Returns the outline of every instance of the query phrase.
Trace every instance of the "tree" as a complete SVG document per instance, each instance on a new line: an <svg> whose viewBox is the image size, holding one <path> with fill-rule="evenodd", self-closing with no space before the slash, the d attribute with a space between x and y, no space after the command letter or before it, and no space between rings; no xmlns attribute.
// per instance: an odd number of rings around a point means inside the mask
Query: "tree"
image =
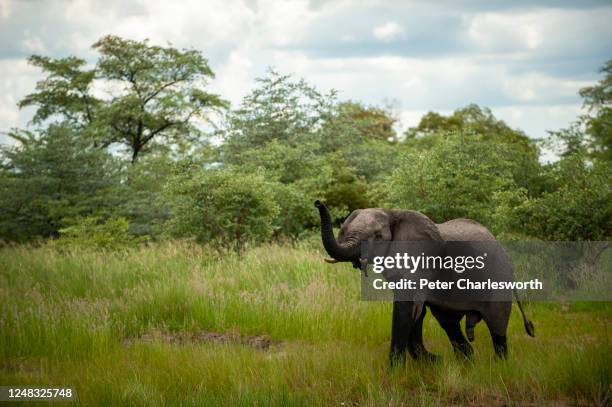
<svg viewBox="0 0 612 407"><path fill-rule="evenodd" d="M467 138L473 136L482 141L490 141L495 144L503 144L507 160L513 164L511 168L512 177L517 185L526 189L530 196L538 195L541 189L539 156L539 150L536 143L521 131L510 127L503 121L496 118L488 108L482 108L474 103L463 108L457 109L449 116L444 116L434 112L430 112L423 116L418 125L407 130L405 134L406 139L404 143L406 148L424 150L431 148L442 139L446 137L446 133L456 131L462 132Z"/></svg>
<svg viewBox="0 0 612 407"><path fill-rule="evenodd" d="M380 180L389 174L396 154L394 150L395 134L393 127L395 119L384 110L376 107L369 107L353 102L337 103L334 91L324 94L303 80L298 80L271 70L266 77L258 79L258 86L244 98L239 108L229 112L222 134L225 142L221 147L221 161L223 165L236 166L247 172L261 172L269 179L284 184L276 188L305 205L300 209L295 205L287 203L282 194L277 195L277 202L283 214L293 214L295 220L279 219L280 233L291 236L298 236L303 230L314 226L318 223L309 201L318 198L324 199L334 209L342 213L361 207L372 206L368 191L368 182L375 179Z"/></svg>
<svg viewBox="0 0 612 407"><path fill-rule="evenodd" d="M394 167L398 156L397 135L393 127L397 119L388 112L381 108L373 106L366 106L359 103L349 101L340 103L336 105L321 131L321 147L323 154L328 155L335 161L339 159L349 166L354 175L362 178L368 182L380 181L388 176Z"/></svg>
<svg viewBox="0 0 612 407"><path fill-rule="evenodd" d="M134 235L141 236L149 236L154 239L163 235L163 226L169 215L168 205L163 198L163 190L164 186L171 176L174 162L165 152L155 151L140 158L138 165L133 165L126 169L123 182L116 191L118 204L114 210L114 216L122 217L129 220L129 232Z"/></svg>
<svg viewBox="0 0 612 407"><path fill-rule="evenodd" d="M424 213L439 223L456 218L465 217L474 219L495 230L494 217L496 194L517 188L512 176L512 164L506 160L508 147L504 144L497 143L480 135L464 130L463 131L448 133L429 149L423 151L413 150L408 152L401 158L400 163L389 179L387 190L386 205L390 207L415 209Z"/></svg>
<svg viewBox="0 0 612 407"><path fill-rule="evenodd" d="M17 105L21 108L35 105L37 108L32 120L34 124L42 124L49 119L56 118L60 121L69 124L82 131L93 123L103 101L92 95L92 88L96 73L96 69L84 69L86 61L76 57L70 57L54 59L45 56L33 55L29 58L30 64L42 69L48 77L37 83L35 92L24 97Z"/></svg>
<svg viewBox="0 0 612 407"><path fill-rule="evenodd" d="M551 245L542 245L538 255L550 263L555 275L565 287L574 289L585 283L591 284L598 279L597 259L610 247L608 242L612 236L612 185L609 176L612 170L610 162L602 160L590 162L585 150L566 155L556 162L546 166L543 175L546 181L547 188L540 196L528 198L519 191L509 191L499 199L495 216L505 233L505 238L534 239L557 242Z"/></svg>
<svg viewBox="0 0 612 407"><path fill-rule="evenodd" d="M612 60L610 60L599 70L606 76L595 85L581 89L579 93L584 99L584 105L588 110L589 114L583 116L582 119L586 128L586 133L590 136L589 145L590 154L594 158L599 158L612 163Z"/></svg>
<svg viewBox="0 0 612 407"><path fill-rule="evenodd" d="M87 216L109 217L118 203L113 199L121 177L121 168L113 157L105 151L94 147L77 135L71 126L59 125L51 125L44 131L39 133L23 132L13 132L8 134L19 143L15 146L5 146L2 150L2 167L0 173L0 238L9 240L26 241L39 237L43 238L57 236L60 229L72 224L76 218Z"/></svg>
<svg viewBox="0 0 612 407"><path fill-rule="evenodd" d="M394 143L398 141L397 135L393 127L398 120L388 111L376 106L366 106L360 103L351 101L338 103L337 110L337 121L341 122L347 126L355 130L361 137Z"/></svg>
<svg viewBox="0 0 612 407"><path fill-rule="evenodd" d="M561 157L568 157L577 154L586 154L588 149L587 144L587 135L584 130L583 125L579 122L574 122L567 128L554 131L548 131L549 137L541 142L542 144L554 151Z"/></svg>
<svg viewBox="0 0 612 407"><path fill-rule="evenodd" d="M473 133L482 135L488 138L496 138L516 141L527 145L533 147L524 133L519 130L515 130L511 128L503 121L496 118L493 114L490 109L481 107L475 104L471 104L461 108L457 109L449 116L444 116L434 112L429 112L422 117L418 125L407 130L405 135L410 138L448 131L471 130Z"/></svg>
<svg viewBox="0 0 612 407"><path fill-rule="evenodd" d="M321 188L320 195L330 207L343 210L347 215L356 209L371 207L368 192L368 185L365 179L357 175L349 163L346 162L340 153L328 155L330 159L329 166L331 170L330 176L326 178L320 176Z"/></svg>
<svg viewBox="0 0 612 407"><path fill-rule="evenodd" d="M591 160L601 160L612 162L612 59L599 70L606 75L595 85L583 88L578 92L583 98L583 107L587 109L587 113L580 116L581 117L567 128L549 132L549 138L544 141L545 145L563 157L571 156L578 153L584 154Z"/></svg>
<svg viewBox="0 0 612 407"><path fill-rule="evenodd" d="M254 90L244 97L239 107L228 114L225 126L221 133L225 143L222 148L222 160L227 163L234 164L241 163L245 151L263 149L268 143L275 142L285 146L298 147L307 143L320 143L320 132L321 128L330 115L335 102L335 91L324 95L303 80L293 80L291 76L281 74L273 70L269 70L267 76L256 80L257 86Z"/></svg>
<svg viewBox="0 0 612 407"><path fill-rule="evenodd" d="M147 40L141 42L123 39L116 36L105 36L92 46L101 54L94 69L84 70L85 61L74 57L55 59L39 56L31 56L30 62L44 71L48 77L38 83L35 92L27 96L19 103L20 107L37 106L34 123L40 123L56 117L61 121L66 121L76 126L97 143L106 146L112 143L119 143L127 147L130 152L132 164L137 161L139 154L157 142L173 142L186 138L195 139L201 134L195 119L205 120L210 110L225 107L227 103L215 95L207 92L203 89L214 75L205 58L197 50L178 50L174 48L149 45ZM93 96L92 87L94 81L99 81L101 86L111 93L110 98L102 99Z"/></svg>
<svg viewBox="0 0 612 407"><path fill-rule="evenodd" d="M235 166L246 172L260 172L269 180L278 182L276 200L283 214L293 216L293 220L281 219L275 222L280 233L290 236L298 236L303 230L318 224L310 202L317 197L328 198L331 206L347 211L365 202L366 181L357 174L352 162L348 164L342 153L335 153L340 148L350 149L353 144L347 143L352 137L354 143L364 143L365 135L355 131L352 126L360 119L341 115L339 111L356 113L358 109L340 108L336 101L334 92L323 94L303 80L296 80L289 76L270 70L267 76L257 80L258 86L244 98L239 108L229 112L222 134L225 142L221 147L221 161L224 166ZM287 196L293 197L302 207L287 202Z"/></svg>
<svg viewBox="0 0 612 407"><path fill-rule="evenodd" d="M317 177L321 170L321 166L324 165L322 156L318 154L319 148L319 144L314 141L306 142L299 144L290 144L277 140L273 140L260 146L249 148L244 148L239 156L234 157L223 163L226 165L234 165L239 166L244 172L260 171L264 171L269 179L275 180L285 184L293 183L306 178Z"/></svg>
<svg viewBox="0 0 612 407"><path fill-rule="evenodd" d="M590 165L584 152L565 156L564 158L546 167L544 175L547 181L548 189L538 197L531 198L523 197L509 204L500 205L498 216L504 221L505 229L515 234L535 237L543 240L562 241L609 240L612 234L612 185L610 178L612 167L608 161L598 161Z"/></svg>

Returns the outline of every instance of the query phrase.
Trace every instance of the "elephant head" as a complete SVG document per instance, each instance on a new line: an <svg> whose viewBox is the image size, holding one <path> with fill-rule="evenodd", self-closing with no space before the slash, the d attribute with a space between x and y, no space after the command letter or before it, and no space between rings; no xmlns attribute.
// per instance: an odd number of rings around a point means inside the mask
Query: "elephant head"
<svg viewBox="0 0 612 407"><path fill-rule="evenodd" d="M342 225L337 240L334 236L331 216L325 205L317 200L314 205L319 211L321 222L321 234L324 247L334 261L342 262L351 261L356 268L360 268L361 242L366 241L419 241L442 240L436 225L427 217L419 212L406 210L389 210L378 208L359 209L352 212Z"/></svg>

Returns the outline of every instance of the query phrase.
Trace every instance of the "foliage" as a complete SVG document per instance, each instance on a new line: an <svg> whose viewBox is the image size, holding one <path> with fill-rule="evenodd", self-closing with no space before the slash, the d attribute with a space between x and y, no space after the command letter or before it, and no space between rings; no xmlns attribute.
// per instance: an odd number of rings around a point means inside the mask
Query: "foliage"
<svg viewBox="0 0 612 407"><path fill-rule="evenodd" d="M129 231L129 223L127 219L123 218L112 218L102 221L98 218L94 217L88 217L75 220L73 225L59 230L60 238L51 242L52 245L61 248L87 248L113 250L119 250L134 247L146 241L148 237L144 236L134 237Z"/></svg>
<svg viewBox="0 0 612 407"><path fill-rule="evenodd" d="M130 233L137 235L147 235L155 239L163 236L163 226L169 215L169 209L163 198L163 187L170 178L174 161L168 154L156 152L141 157L137 166L129 166L125 171L125 180L116 191L118 204L113 215L129 219L129 225Z"/></svg>
<svg viewBox="0 0 612 407"><path fill-rule="evenodd" d="M238 166L246 172L263 171L269 179L283 183L291 191L301 190L297 198L299 202L308 202L307 206L299 212L300 226L296 224L290 227L286 221L281 221L283 233L295 236L313 226L310 202L316 198L324 198L331 207L342 211L346 216L353 209L370 205L368 190L368 180L385 178L390 171L396 154L392 146L396 139L392 126L396 120L380 108L364 106L354 102L336 103L334 91L324 95L302 80L295 80L290 76L270 71L266 77L258 79L258 87L244 98L239 108L229 113L225 125L221 130L224 140L221 150L221 161L226 165ZM286 202L278 202L283 208Z"/></svg>
<svg viewBox="0 0 612 407"><path fill-rule="evenodd" d="M353 173L369 182L383 179L387 177L394 167L398 155L397 136L393 127L396 121L390 112L377 107L369 106L354 102L345 102L337 104L322 130L321 143L322 156L329 156L329 159L336 160L340 159L345 163L350 163L350 168Z"/></svg>
<svg viewBox="0 0 612 407"><path fill-rule="evenodd" d="M588 145L589 151L592 157L596 159L598 158L612 163L612 60L608 60L599 71L605 75L596 85L583 88L579 92L584 100L584 106L588 109L589 113L581 118L586 127L586 132L589 136Z"/></svg>
<svg viewBox="0 0 612 407"><path fill-rule="evenodd" d="M59 229L70 224L71 219L84 216L108 217L115 207L114 192L120 181L120 165L105 151L93 147L68 126L60 125L53 125L39 133L16 131L10 134L18 143L14 146L5 146L2 150L2 170L0 174L0 235L3 239L21 241L57 236Z"/></svg>
<svg viewBox="0 0 612 407"><path fill-rule="evenodd" d="M550 191L543 192L541 196L533 198L524 197L522 201L501 205L499 209L500 215L509 231L546 240L557 241L608 240L612 235L612 184L610 177L612 166L606 162L600 162L590 165L583 154L572 154L546 167L545 178Z"/></svg>
<svg viewBox="0 0 612 407"><path fill-rule="evenodd" d="M417 126L410 128L405 132L405 136L410 139L425 135L438 133L448 131L456 131L466 129L472 130L475 133L483 135L487 137L496 137L521 140L527 142L524 138L522 132L511 129L506 123L494 117L490 109L486 108L482 108L475 104L470 104L468 106L455 110L452 115L446 116L430 111L423 116Z"/></svg>
<svg viewBox="0 0 612 407"><path fill-rule="evenodd" d="M10 133L19 145L3 148L0 175L0 239L22 241L59 236L59 231L93 216L99 226L112 219L126 218L130 235L152 237L179 236L241 250L246 243L286 237L301 238L319 226L312 200L324 199L339 221L356 208L384 206L421 210L438 222L458 217L471 217L506 235L552 239L581 239L604 238L610 236L609 184L610 91L611 61L602 68L603 80L580 91L588 112L569 128L551 132L545 144L561 146L559 163L540 165L538 143L494 116L490 109L473 104L458 109L449 115L429 112L400 138L394 128L396 116L387 109L354 101L338 101L334 90L325 93L303 80L270 69L238 105L212 124L209 116L227 106L227 102L205 90L214 75L202 53L193 49L181 50L106 35L92 46L99 56L94 66L75 56L57 59L34 55L29 60L46 75L18 105L36 107L32 123L38 127L36 131L16 130ZM133 166L123 165L118 153L118 144L128 149Z"/></svg>
<svg viewBox="0 0 612 407"><path fill-rule="evenodd" d="M397 135L393 127L397 120L390 112L382 108L375 106L366 106L358 102L350 101L338 103L335 109L336 113L335 122L344 126L346 130L351 132L352 138L371 139L393 143L398 141Z"/></svg>
<svg viewBox="0 0 612 407"><path fill-rule="evenodd" d="M583 88L578 92L583 98L583 107L587 109L587 113L582 115L567 128L549 132L550 136L545 145L563 157L578 153L585 154L591 160L602 160L612 163L612 59L599 70L606 76L595 85Z"/></svg>
<svg viewBox="0 0 612 407"><path fill-rule="evenodd" d="M243 150L239 157L236 157L236 163L232 164L234 160L229 158L224 164L240 166L245 172L264 171L268 177L284 184L289 184L297 182L304 179L316 178L321 171L321 167L325 165L322 158L316 152L318 145L314 142L307 142L297 145L291 145L277 140L273 140L260 146Z"/></svg>
<svg viewBox="0 0 612 407"><path fill-rule="evenodd" d="M512 164L508 162L506 146L495 142L480 135L465 131L448 133L431 148L424 151L410 151L403 156L398 167L392 174L389 180L386 205L398 208L409 208L421 211L438 223L456 218L465 217L475 219L489 227L493 227L494 197L496 193L516 188L512 175Z"/></svg>
<svg viewBox="0 0 612 407"><path fill-rule="evenodd" d="M279 212L279 208L275 201L274 185L258 173L244 173L230 168L212 169L199 168L185 163L176 167L175 175L168 184L165 192L171 211L171 217L168 223L169 230L172 236L194 238L200 242L219 244L226 248L233 247L237 252L241 251L247 242L260 242L270 237L273 232L272 224Z"/></svg>
<svg viewBox="0 0 612 407"><path fill-rule="evenodd" d="M273 70L269 70L267 76L256 80L257 85L255 89L245 96L240 106L229 114L222 135L225 142L222 149L223 153L223 161L232 164L237 164L241 162L241 156L244 151L261 148L274 140L287 146L296 147L304 143L317 142L318 131L331 112L332 107L335 102L335 93L322 94L303 80L294 80L288 75L282 75Z"/></svg>
<svg viewBox="0 0 612 407"><path fill-rule="evenodd" d="M33 55L29 58L30 64L39 68L48 76L36 84L36 92L26 96L17 104L21 108L32 106L38 106L32 120L36 124L41 124L47 120L56 117L82 130L93 123L95 114L103 101L92 95L92 88L96 73L95 69L84 69L87 61L73 56L64 58L54 59L45 56Z"/></svg>
<svg viewBox="0 0 612 407"><path fill-rule="evenodd" d="M482 108L474 103L463 108L457 109L449 116L444 116L434 112L429 112L422 117L418 125L407 130L405 134L406 138L405 143L407 147L424 150L436 145L447 132L462 131L466 134L474 134L487 141L502 145L505 151L506 159L513 164L511 170L513 180L519 186L526 189L530 195L537 195L541 188L539 177L539 170L540 166L538 160L539 153L536 143L520 130L512 129L504 121L495 118L489 108Z"/></svg>
<svg viewBox="0 0 612 407"><path fill-rule="evenodd" d="M542 144L557 154L561 157L566 157L578 154L583 154L587 153L588 137L584 130L584 126L579 122L574 122L569 127L553 131L549 131L549 137L541 142Z"/></svg>
<svg viewBox="0 0 612 407"><path fill-rule="evenodd" d="M317 213L313 206L312 196L305 192L311 188L300 184L293 184L273 183L274 200L280 210L272 223L275 237L288 237L293 239L300 238L307 233L308 230L316 227L319 223L319 218Z"/></svg>
<svg viewBox="0 0 612 407"><path fill-rule="evenodd" d="M368 192L368 184L364 178L357 175L355 171L342 156L340 152L335 154L330 154L329 167L331 171L326 178L320 177L320 195L330 207L343 210L348 214L356 209L371 207Z"/></svg>
<svg viewBox="0 0 612 407"><path fill-rule="evenodd" d="M612 98L612 61L608 61L601 70L606 76L593 86L583 88L579 91L589 112L567 128L549 132L548 146L557 147L561 159L545 167L542 175L543 191L541 195L527 199L519 205L503 205L499 211L508 229L546 240L608 240L612 235L612 183L609 178L612 171L612 129L610 125L612 118L612 109L610 105Z"/></svg>
<svg viewBox="0 0 612 407"><path fill-rule="evenodd" d="M34 55L29 59L32 64L41 68L47 77L36 84L36 91L20 101L19 107L36 106L34 122L40 124L55 117L74 125L97 144L108 145L115 142L127 147L130 152L132 162L136 161L140 153L155 143L171 143L187 138L195 139L201 133L194 124L194 119L206 119L206 113L213 109L223 107L227 104L216 95L205 92L204 87L214 75L205 58L196 50L178 50L174 48L149 45L147 40L141 42L123 39L115 36L107 36L97 41L93 46L101 55L94 69L84 70L85 60L73 57L55 59ZM113 96L104 99L93 97L92 86L95 79Z"/></svg>

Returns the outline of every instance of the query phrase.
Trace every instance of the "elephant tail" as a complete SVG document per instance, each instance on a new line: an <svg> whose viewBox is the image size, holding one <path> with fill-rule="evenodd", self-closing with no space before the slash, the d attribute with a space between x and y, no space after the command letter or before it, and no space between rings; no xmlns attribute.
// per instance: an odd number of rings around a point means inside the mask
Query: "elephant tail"
<svg viewBox="0 0 612 407"><path fill-rule="evenodd" d="M513 292L520 311L523 319L525 329L528 335L532 337L535 337L535 329L533 323L529 320L528 320L526 316L521 302L518 295L518 291L514 288Z"/></svg>

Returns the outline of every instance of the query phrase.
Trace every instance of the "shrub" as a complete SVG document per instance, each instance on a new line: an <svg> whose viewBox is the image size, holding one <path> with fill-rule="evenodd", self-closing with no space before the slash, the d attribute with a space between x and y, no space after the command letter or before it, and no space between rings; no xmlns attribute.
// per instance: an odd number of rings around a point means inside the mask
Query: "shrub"
<svg viewBox="0 0 612 407"><path fill-rule="evenodd" d="M79 218L75 224L60 230L60 238L50 243L54 246L64 248L83 247L90 248L114 250L134 247L147 240L148 236L141 236L135 237L129 233L129 222L124 218L112 218L102 222L97 217L88 217L84 218Z"/></svg>
<svg viewBox="0 0 612 407"><path fill-rule="evenodd" d="M257 173L243 173L230 168L209 169L195 168L190 165L178 165L174 177L168 182L165 191L171 211L171 217L167 224L169 233L176 237L194 238L199 242L208 242L240 252L246 243L265 240L273 234L273 222L280 210L275 200L274 184Z"/></svg>

